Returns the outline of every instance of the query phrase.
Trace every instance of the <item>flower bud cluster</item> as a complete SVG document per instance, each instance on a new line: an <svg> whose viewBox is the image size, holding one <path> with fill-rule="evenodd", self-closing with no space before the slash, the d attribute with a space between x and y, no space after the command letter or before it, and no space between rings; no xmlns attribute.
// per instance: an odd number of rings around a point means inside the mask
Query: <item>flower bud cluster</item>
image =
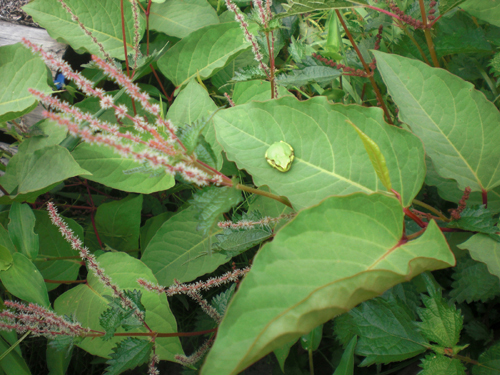
<svg viewBox="0 0 500 375"><path fill-rule="evenodd" d="M5 301L4 304L8 309L0 312L0 330L10 331L13 330L20 334L30 331L34 336L43 336L52 339L60 335L71 336L84 336L92 331L88 328L84 328L78 322L71 322L44 307L31 303L25 305L21 303L10 301Z"/></svg>
<svg viewBox="0 0 500 375"><path fill-rule="evenodd" d="M343 64L338 63L332 60L325 58L318 54L314 53L311 56L321 61L327 65L337 69L342 70L343 74L351 76L368 77L368 73L365 71L361 69L355 69L347 66Z"/></svg>

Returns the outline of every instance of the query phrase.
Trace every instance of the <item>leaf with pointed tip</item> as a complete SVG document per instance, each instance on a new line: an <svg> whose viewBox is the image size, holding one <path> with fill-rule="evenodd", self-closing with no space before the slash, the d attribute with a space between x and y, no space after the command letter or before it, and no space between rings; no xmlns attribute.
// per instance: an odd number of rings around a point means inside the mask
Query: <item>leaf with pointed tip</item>
<svg viewBox="0 0 500 375"><path fill-rule="evenodd" d="M344 121L349 119L378 145L386 161L393 188L401 194L403 205L408 206L421 188L425 173L423 145L419 139L408 131L391 126L384 122L382 109L356 106L333 105L324 97L316 97L306 101L299 101L293 97L284 97L277 100L262 102L253 102L220 111L215 115L214 120L217 138L222 145L229 160L235 161L239 169L246 169L257 186L268 185L274 193L287 197L296 210L316 204L328 196L350 194L354 192L372 192L385 189L375 172L361 140L354 129ZM291 145L295 151L295 158L292 169L286 173L282 173L269 166L264 157L266 150L275 142L283 141Z"/></svg>
<svg viewBox="0 0 500 375"><path fill-rule="evenodd" d="M384 186L386 187L387 191L391 191L392 188L389 171L388 172L386 161L377 144L354 124L350 120L346 120L356 131L363 142L364 145L374 169L378 177L381 181Z"/></svg>
<svg viewBox="0 0 500 375"><path fill-rule="evenodd" d="M65 2L73 12L99 42L103 45L105 50L113 57L124 60L124 53L120 3L113 0L87 0L83 2L76 0L66 0ZM52 38L58 40L64 40L76 50L82 49L102 57L99 47L93 43L90 37L80 28L79 24L72 19L72 15L67 12L57 0L47 0L31 2L24 6L23 10L31 16L41 26L46 29ZM130 4L125 1L124 8L125 32L128 50L133 50L132 42L134 39L134 20ZM139 36L143 35L145 28L145 22L144 17L139 15Z"/></svg>
<svg viewBox="0 0 500 375"><path fill-rule="evenodd" d="M158 61L158 67L162 73L178 87L183 86L198 75L203 79L209 78L223 68L239 55L250 47L250 43L245 40L243 32L240 27L238 22L228 22L230 23L216 24L207 26L193 32L169 49Z"/></svg>
<svg viewBox="0 0 500 375"><path fill-rule="evenodd" d="M339 364L335 370L334 375L354 375L354 356L355 348L357 344L357 338L355 335L351 340L343 352L342 357Z"/></svg>
<svg viewBox="0 0 500 375"><path fill-rule="evenodd" d="M378 68L393 100L399 107L400 117L422 141L437 171L442 177L455 179L462 190L469 186L474 191L489 191L500 185L500 148L496 147L500 140L500 113L493 103L487 100L484 94L474 89L474 85L444 70L433 68L422 62L380 52L374 51Z"/></svg>
<svg viewBox="0 0 500 375"><path fill-rule="evenodd" d="M303 210L277 233L273 241L263 246L254 259L252 269L242 281L219 327L218 335L202 369L201 375L221 375L236 374L266 354L307 333L318 325L401 282L409 279L426 270L443 268L455 264L455 259L436 223L432 220L423 235L417 239L406 243L400 242L403 232L403 213L398 199L379 194L366 195L360 193L342 197L331 197L316 206Z"/></svg>
<svg viewBox="0 0 500 375"><path fill-rule="evenodd" d="M310 332L307 334L302 336L300 340L301 345L304 350L309 350L313 351L317 350L321 342L321 341L323 334L323 323L315 328Z"/></svg>
<svg viewBox="0 0 500 375"><path fill-rule="evenodd" d="M35 222L35 216L29 205L16 202L14 202L11 207L9 214L8 232L11 239L17 250L27 256L29 259L34 260L37 256L39 252L39 236L34 232Z"/></svg>
<svg viewBox="0 0 500 375"><path fill-rule="evenodd" d="M198 222L196 218L198 212L193 206L178 213L166 221L158 230L145 249L141 260L150 268L161 285L171 285L175 278L181 282L191 281L202 275L213 271L220 265L227 262L225 254L214 253L210 256L199 256L209 251L209 247L215 236L222 232L219 228L208 236L204 236L200 231L196 230Z"/></svg>
<svg viewBox="0 0 500 375"><path fill-rule="evenodd" d="M160 4L152 4L150 11L150 16L149 20L151 29L179 38L184 38L194 31L207 25L219 23L219 19L215 10L206 0L185 0L180 2L173 0L168 0Z"/></svg>
<svg viewBox="0 0 500 375"><path fill-rule="evenodd" d="M110 366L106 368L105 375L117 375L129 369L133 369L138 366L148 361L153 345L152 341L133 337L128 337L117 344L111 357L106 363Z"/></svg>
<svg viewBox="0 0 500 375"><path fill-rule="evenodd" d="M484 205L467 207L460 213L460 218L457 220L452 220L447 226L451 228L460 228L468 231L494 235L500 230L496 225L498 220L493 218L493 214Z"/></svg>

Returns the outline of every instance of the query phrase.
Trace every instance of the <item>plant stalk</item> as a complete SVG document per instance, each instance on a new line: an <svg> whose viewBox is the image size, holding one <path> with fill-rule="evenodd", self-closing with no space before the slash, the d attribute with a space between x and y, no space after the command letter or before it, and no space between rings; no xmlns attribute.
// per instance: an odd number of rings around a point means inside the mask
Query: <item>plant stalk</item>
<svg viewBox="0 0 500 375"><path fill-rule="evenodd" d="M439 68L440 66L437 56L432 38L430 29L428 26L427 15L425 11L425 9L424 0L419 0L419 3L421 12L422 20L424 27L424 33L434 66Z"/></svg>

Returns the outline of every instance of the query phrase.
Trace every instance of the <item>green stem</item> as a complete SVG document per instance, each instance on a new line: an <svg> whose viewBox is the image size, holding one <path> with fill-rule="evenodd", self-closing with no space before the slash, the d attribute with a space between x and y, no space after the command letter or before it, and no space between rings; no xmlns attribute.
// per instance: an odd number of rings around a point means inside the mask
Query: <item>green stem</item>
<svg viewBox="0 0 500 375"><path fill-rule="evenodd" d="M413 199L412 203L422 207L430 211L438 216L442 221L446 222L450 222L452 220L445 216L439 211L433 207L427 204L416 199Z"/></svg>
<svg viewBox="0 0 500 375"><path fill-rule="evenodd" d="M308 351L309 357L309 361L310 375L314 375L314 368L313 357L313 353L312 349L309 349Z"/></svg>
<svg viewBox="0 0 500 375"><path fill-rule="evenodd" d="M362 64L367 74L381 107L383 110L387 120L389 124L393 125L393 123L389 112L386 106L380 91L373 77L373 73L368 65L364 59L359 49L341 15L339 11L335 10L336 13L346 33Z"/></svg>
<svg viewBox="0 0 500 375"><path fill-rule="evenodd" d="M440 66L435 49L431 34L430 29L428 26L427 17L425 10L424 0L419 0L419 3L421 12L422 20L424 27L424 33L434 66L439 68Z"/></svg>
<svg viewBox="0 0 500 375"><path fill-rule="evenodd" d="M425 54L423 50L418 43L411 33L408 30L405 24L402 22L398 20L398 22L399 26L403 29L405 33L410 39L414 44L419 51L422 57L427 64L430 65L430 62Z"/></svg>
<svg viewBox="0 0 500 375"><path fill-rule="evenodd" d="M235 187L236 189L263 196L273 199L291 208L293 208L293 207L289 200L285 197L279 196L275 194L261 190L260 190L243 185L239 184L238 183Z"/></svg>

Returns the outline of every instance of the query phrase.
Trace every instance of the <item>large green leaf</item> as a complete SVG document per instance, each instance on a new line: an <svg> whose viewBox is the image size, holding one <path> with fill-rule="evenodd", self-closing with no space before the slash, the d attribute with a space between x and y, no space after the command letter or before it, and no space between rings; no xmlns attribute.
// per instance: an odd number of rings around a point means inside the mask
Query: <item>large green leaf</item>
<svg viewBox="0 0 500 375"><path fill-rule="evenodd" d="M203 236L201 232L196 230L198 223L196 216L198 212L193 206L173 216L165 222L150 241L141 259L153 272L155 276L162 285L169 286L176 279L182 282L191 281L202 275L213 271L220 265L227 261L225 255L217 253L203 256L204 252L209 252L214 235L223 232L219 228L208 236Z"/></svg>
<svg viewBox="0 0 500 375"><path fill-rule="evenodd" d="M143 165L133 160L125 158L119 155L109 148L96 145L91 145L87 143L81 143L71 154L77 162L91 174L82 174L82 177L98 182L113 188L129 192L147 194L168 189L174 185L175 181L174 177L161 171L157 174L158 171L150 170L143 173L123 173L126 171L141 167Z"/></svg>
<svg viewBox="0 0 500 375"><path fill-rule="evenodd" d="M432 160L437 171L442 177L455 179L462 190L469 185L473 191L490 190L500 185L500 150L497 146L500 141L500 112L482 93L474 89L473 85L443 70L430 67L423 62L375 51L377 65L393 99L400 109L400 117L423 142L427 153Z"/></svg>
<svg viewBox="0 0 500 375"><path fill-rule="evenodd" d="M168 111L167 116L177 127L182 127L187 124L191 124L197 121L208 120L213 113L217 110L217 106L213 101L205 88L192 79L178 95L174 102ZM211 121L204 129L203 134L211 146L217 157L217 166L220 170L223 161L221 156L222 148L216 140L214 128Z"/></svg>
<svg viewBox="0 0 500 375"><path fill-rule="evenodd" d="M66 0L65 2L73 12L99 42L103 45L105 50L113 57L124 60L120 2L113 0L88 0L84 2L77 0ZM70 14L65 11L57 0L39 0L31 2L23 7L24 11L33 17L35 21L45 28L53 39L65 41L76 50L83 49L93 54L102 56L98 46L93 43L91 39L80 27L77 22L73 21ZM125 34L129 51L133 47L132 42L134 38L134 19L129 1L124 1ZM145 24L144 19L140 16L140 35L144 34Z"/></svg>
<svg viewBox="0 0 500 375"><path fill-rule="evenodd" d="M480 19L488 22L496 26L500 27L500 2L497 0L469 0L460 6L470 14Z"/></svg>
<svg viewBox="0 0 500 375"><path fill-rule="evenodd" d="M81 168L75 161L67 149L58 145L53 145L36 150L32 153L19 151L10 161L7 167L6 174L2 176L2 180L10 179L8 191L12 194L24 194L41 190L63 180L82 174L89 174L87 170Z"/></svg>
<svg viewBox="0 0 500 375"><path fill-rule="evenodd" d="M149 20L151 29L162 32L168 35L180 38L184 38L192 32L205 26L219 23L219 19L215 10L206 0L186 0L180 1L172 0L168 0L160 4L154 2L151 7L151 11Z"/></svg>
<svg viewBox="0 0 500 375"><path fill-rule="evenodd" d="M46 307L50 306L47 290L42 276L40 272L32 262L23 254L18 252L13 255L13 264L8 270L0 271L0 278L5 287L10 293L19 298L26 301L36 303Z"/></svg>
<svg viewBox="0 0 500 375"><path fill-rule="evenodd" d="M45 258L45 261L35 261L34 263L40 271L44 279L55 280L76 280L79 270L81 266L79 258L73 259L67 259L51 260L50 257L77 257L78 253L72 249L71 245L62 236L57 227L53 225L49 217L48 212L37 210L34 213L36 218L35 229L39 236L40 247L39 258ZM76 236L83 239L83 230L81 226L72 219L64 218L65 221ZM56 283L47 283L46 286L49 291L60 285Z"/></svg>
<svg viewBox="0 0 500 375"><path fill-rule="evenodd" d="M293 97L285 97L277 100L265 102L253 102L218 112L214 118L217 139L222 145L229 159L235 161L240 169L246 169L253 177L255 184L259 186L266 184L276 193L288 197L296 209L310 206L331 195L344 195L356 192L372 192L385 189L375 172L361 140L354 129L345 120L349 119L378 145L386 161L393 188L401 194L404 206L408 206L421 187L425 173L423 145L419 139L407 131L384 123L382 111L378 108L368 108L355 106L331 105L325 97L318 97L302 102ZM295 151L295 159L289 172L282 173L269 166L264 157L266 150L275 142L283 141L291 145Z"/></svg>
<svg viewBox="0 0 500 375"><path fill-rule="evenodd" d="M21 353L16 350L13 350L0 361L0 366L5 374L28 375L32 375L29 368L22 356ZM4 339L0 339L0 353L6 353L11 347Z"/></svg>
<svg viewBox="0 0 500 375"><path fill-rule="evenodd" d="M170 310L166 296L147 291L137 283L137 279L142 278L156 284L157 282L150 269L140 261L124 253L115 252L102 254L98 259L100 265L113 282L123 289L136 289L142 291L143 295L141 301L146 309L146 322L153 331L168 333L178 332L175 319ZM105 287L93 274L89 272L87 285L80 285L66 292L56 299L54 306L57 313L72 316L85 327L89 327L95 330L104 331L99 323L99 318L102 312L108 308L108 301L102 296L111 294L111 290ZM86 338L78 346L94 355L109 358L113 348L120 339L116 337L106 342L100 338ZM182 353L180 342L176 336L169 338L156 338L157 349L156 353L164 360L174 360L174 355ZM138 332L146 332L146 328L139 328ZM123 328L117 330L123 333Z"/></svg>
<svg viewBox="0 0 500 375"><path fill-rule="evenodd" d="M237 82L234 87L234 90L232 98L233 102L237 105L246 103L252 101L263 101L271 99L271 86L270 82L266 81L256 81ZM287 90L284 87L278 86L278 97L289 96L293 95Z"/></svg>
<svg viewBox="0 0 500 375"><path fill-rule="evenodd" d="M203 79L208 78L223 68L233 59L250 47L250 44L244 39L244 35L237 21L227 23L210 25L193 32L172 47L166 53L158 62L158 67L165 76L173 82L175 86L183 86L198 75Z"/></svg>
<svg viewBox="0 0 500 375"><path fill-rule="evenodd" d="M52 90L47 82L50 78L49 72L41 59L33 54L29 49L25 48L21 43L11 45L0 47L0 87L3 87L0 91L0 122L12 120L29 112L36 107L37 103L35 98L28 92L28 88L33 88L44 92Z"/></svg>
<svg viewBox="0 0 500 375"><path fill-rule="evenodd" d="M318 325L397 284L409 279L426 270L443 268L455 264L455 259L437 225L432 221L419 239L405 243L400 241L403 234L403 213L398 200L381 194L366 195L360 193L344 197L331 197L320 204L300 212L296 218L278 232L273 242L265 245L254 259L252 268L242 282L220 326L215 343L207 358L201 373L205 375L216 375L236 374L267 353L308 332Z"/></svg>
<svg viewBox="0 0 500 375"><path fill-rule="evenodd" d="M493 239L489 236L484 234L478 233L473 236L463 243L457 246L459 247L457 248L469 250L471 257L476 260L485 263L490 273L500 278L500 243Z"/></svg>
<svg viewBox="0 0 500 375"><path fill-rule="evenodd" d="M277 17L285 17L298 14L309 13L318 10L332 9L349 8L356 6L362 6L368 2L361 0L302 0L298 1L294 0L288 0L288 4L283 4L283 6L286 11L287 12L278 14Z"/></svg>

